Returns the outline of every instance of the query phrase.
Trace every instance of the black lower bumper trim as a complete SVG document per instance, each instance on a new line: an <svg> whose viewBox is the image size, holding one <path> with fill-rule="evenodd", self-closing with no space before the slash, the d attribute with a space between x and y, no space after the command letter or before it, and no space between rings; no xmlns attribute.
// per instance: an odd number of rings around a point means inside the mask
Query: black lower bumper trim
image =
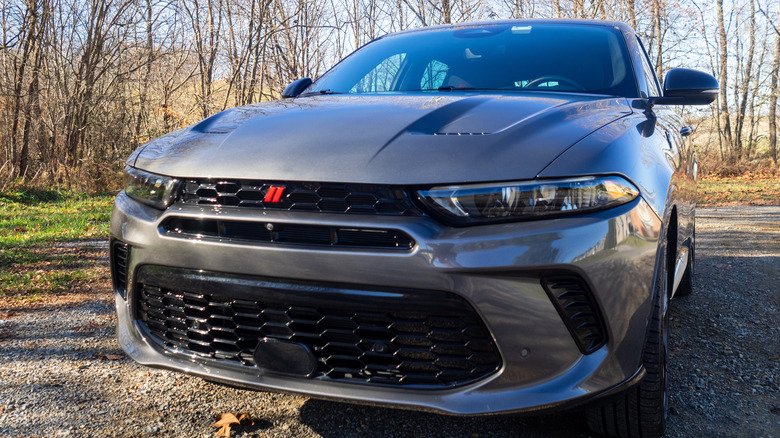
<svg viewBox="0 0 780 438"><path fill-rule="evenodd" d="M136 320L155 342L169 351L184 353L196 359L233 362L238 366L258 368L256 349L262 339L272 339L298 344L310 350L316 360L316 369L310 374L310 378L372 384L426 388L446 388L473 382L496 372L501 367L501 359L494 341L474 309L461 297L447 292L400 289L376 289L343 285L328 285L145 265L138 269L134 288Z"/></svg>

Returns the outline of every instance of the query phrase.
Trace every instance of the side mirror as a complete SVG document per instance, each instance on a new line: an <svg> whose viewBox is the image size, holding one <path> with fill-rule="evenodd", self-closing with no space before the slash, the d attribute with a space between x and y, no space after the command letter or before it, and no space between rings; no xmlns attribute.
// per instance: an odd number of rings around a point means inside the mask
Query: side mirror
<svg viewBox="0 0 780 438"><path fill-rule="evenodd" d="M719 90L719 86L718 82L712 75L695 70L680 68L676 68L669 71L666 76L664 83L664 96L659 98L652 99L652 103L656 104L679 105L706 105L711 103L717 98Z"/></svg>
<svg viewBox="0 0 780 438"><path fill-rule="evenodd" d="M282 93L281 98L292 98L297 96L310 85L311 85L313 81L310 78L306 77L297 80L291 83L286 87Z"/></svg>

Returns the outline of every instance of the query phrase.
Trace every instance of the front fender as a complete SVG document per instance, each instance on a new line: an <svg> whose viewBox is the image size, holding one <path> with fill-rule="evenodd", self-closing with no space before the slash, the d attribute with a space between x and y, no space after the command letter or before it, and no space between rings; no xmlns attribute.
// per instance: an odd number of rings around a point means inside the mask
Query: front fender
<svg viewBox="0 0 780 438"><path fill-rule="evenodd" d="M584 175L593 175L616 174L625 176L639 188L642 196L657 216L666 222L669 206L674 203L675 188L673 182L676 170L676 154L670 154L671 149L664 130L660 128L654 117L649 117L643 113L635 113L611 123L594 132L577 143L558 157L539 174L540 178L555 178Z"/></svg>

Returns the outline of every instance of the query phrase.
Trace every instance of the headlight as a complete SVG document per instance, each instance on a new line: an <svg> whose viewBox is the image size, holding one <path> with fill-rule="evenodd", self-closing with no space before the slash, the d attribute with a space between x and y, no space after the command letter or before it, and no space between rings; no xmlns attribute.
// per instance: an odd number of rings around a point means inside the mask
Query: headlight
<svg viewBox="0 0 780 438"><path fill-rule="evenodd" d="M516 182L438 187L418 191L419 198L433 213L451 225L466 225L499 222L588 212L613 207L630 202L639 195L639 191L633 184L618 176L586 177L556 180L540 180L529 182Z"/></svg>
<svg viewBox="0 0 780 438"><path fill-rule="evenodd" d="M179 185L179 180L171 177L154 174L130 167L126 167L125 172L125 192L134 199L151 206L160 209L164 209L173 202L177 194Z"/></svg>

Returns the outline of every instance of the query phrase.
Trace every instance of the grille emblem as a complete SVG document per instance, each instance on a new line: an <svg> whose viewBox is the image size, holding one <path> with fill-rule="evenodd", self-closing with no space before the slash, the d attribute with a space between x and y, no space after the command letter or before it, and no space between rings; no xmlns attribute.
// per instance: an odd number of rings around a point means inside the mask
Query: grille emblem
<svg viewBox="0 0 780 438"><path fill-rule="evenodd" d="M384 353L388 352L389 348L390 347L386 344L382 343L375 343L372 348L371 350L376 353Z"/></svg>
<svg viewBox="0 0 780 438"><path fill-rule="evenodd" d="M265 203L278 203L282 197L285 187L283 186L271 186L268 190L264 200Z"/></svg>

